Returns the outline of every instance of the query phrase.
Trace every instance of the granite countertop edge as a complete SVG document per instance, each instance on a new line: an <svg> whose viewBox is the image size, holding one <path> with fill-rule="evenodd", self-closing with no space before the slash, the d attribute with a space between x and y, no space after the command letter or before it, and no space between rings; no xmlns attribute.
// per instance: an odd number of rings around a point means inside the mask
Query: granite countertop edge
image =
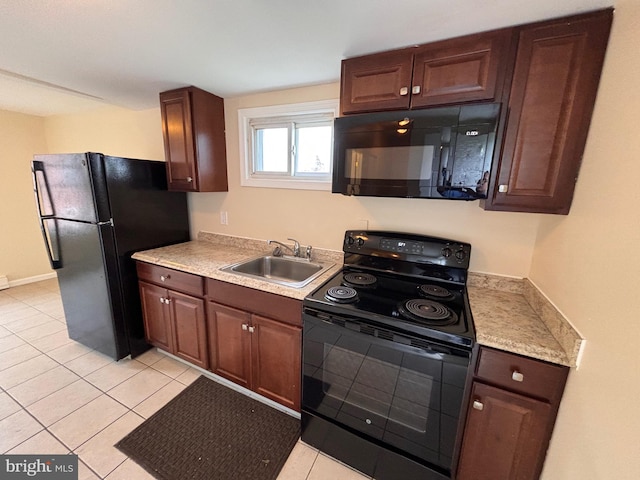
<svg viewBox="0 0 640 480"><path fill-rule="evenodd" d="M499 276L493 274L470 272L468 283L469 298L475 325L478 344L569 367L575 367L581 339L569 323L534 285L526 279ZM200 231L196 240L134 253L132 259L202 276L301 300L342 268L343 252L323 249L313 249L312 260L330 265L326 271L303 288L289 287L222 271L223 267L273 251L266 241Z"/></svg>

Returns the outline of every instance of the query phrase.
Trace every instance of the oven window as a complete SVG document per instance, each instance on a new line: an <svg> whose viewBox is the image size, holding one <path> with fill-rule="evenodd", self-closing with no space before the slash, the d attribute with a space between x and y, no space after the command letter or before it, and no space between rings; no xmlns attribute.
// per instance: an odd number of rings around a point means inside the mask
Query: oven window
<svg viewBox="0 0 640 480"><path fill-rule="evenodd" d="M304 371L303 406L324 417L395 447L419 459L450 469L469 359L468 352L437 351L409 346L362 333L363 327L347 322L347 328L322 322L308 322L305 318L304 343ZM360 331L356 332L348 325L357 326ZM379 333L367 326L365 330Z"/></svg>

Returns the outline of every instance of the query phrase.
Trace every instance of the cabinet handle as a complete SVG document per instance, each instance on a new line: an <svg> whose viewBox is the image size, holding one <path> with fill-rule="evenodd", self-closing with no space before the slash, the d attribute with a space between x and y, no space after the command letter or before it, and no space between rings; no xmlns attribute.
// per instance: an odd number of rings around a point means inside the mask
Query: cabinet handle
<svg viewBox="0 0 640 480"><path fill-rule="evenodd" d="M524 378L524 375L520 372L516 370L515 369L512 373L512 380L519 382L523 382Z"/></svg>
<svg viewBox="0 0 640 480"><path fill-rule="evenodd" d="M171 303L171 299L170 298L166 298L165 300L165 304L169 305Z"/></svg>
<svg viewBox="0 0 640 480"><path fill-rule="evenodd" d="M500 184L502 185L499 185L498 190L500 193L507 193L508 191L508 185L504 184Z"/></svg>
<svg viewBox="0 0 640 480"><path fill-rule="evenodd" d="M412 94L419 94L421 90L421 87L418 85L412 87Z"/></svg>
<svg viewBox="0 0 640 480"><path fill-rule="evenodd" d="M474 400L473 403L473 408L479 411L481 411L485 408L484 407L483 403L478 400Z"/></svg>
<svg viewBox="0 0 640 480"><path fill-rule="evenodd" d="M189 176L190 177L186 177L186 181L189 183L191 183L193 180L193 178Z"/></svg>
<svg viewBox="0 0 640 480"><path fill-rule="evenodd" d="M161 281L164 282L169 279L170 279L170 275L161 275L160 278Z"/></svg>
<svg viewBox="0 0 640 480"><path fill-rule="evenodd" d="M255 329L255 327L253 326L249 326L248 329L250 333L254 333Z"/></svg>
<svg viewBox="0 0 640 480"><path fill-rule="evenodd" d="M408 91L408 87L401 87L400 91L400 95L403 96L404 96L408 95L409 89Z"/></svg>
<svg viewBox="0 0 640 480"><path fill-rule="evenodd" d="M247 331L248 329L248 324L242 324L242 330Z"/></svg>
<svg viewBox="0 0 640 480"><path fill-rule="evenodd" d="M160 302L164 304L165 303L165 299L164 297L160 297Z"/></svg>

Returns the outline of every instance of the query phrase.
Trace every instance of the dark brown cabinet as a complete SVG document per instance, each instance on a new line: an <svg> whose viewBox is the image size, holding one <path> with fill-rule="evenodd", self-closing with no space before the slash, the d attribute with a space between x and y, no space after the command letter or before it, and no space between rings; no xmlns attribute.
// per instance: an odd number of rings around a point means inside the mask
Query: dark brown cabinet
<svg viewBox="0 0 640 480"><path fill-rule="evenodd" d="M296 411L300 411L301 365L301 301L220 281L207 279L207 320L209 337L210 369L217 374Z"/></svg>
<svg viewBox="0 0 640 480"><path fill-rule="evenodd" d="M202 278L197 276L160 267L138 262L138 276L146 338L148 342L202 368L208 368L207 341L204 299L196 297L190 294L203 295Z"/></svg>
<svg viewBox="0 0 640 480"><path fill-rule="evenodd" d="M187 87L160 93L160 101L165 154L167 165L168 189L175 191L200 192L228 191L226 156L224 102L222 98L195 87Z"/></svg>
<svg viewBox="0 0 640 480"><path fill-rule="evenodd" d="M539 478L569 369L564 367L481 346L472 386L456 480L531 480Z"/></svg>
<svg viewBox="0 0 640 480"><path fill-rule="evenodd" d="M485 209L560 214L567 214L570 208L591 119L614 10L609 9L595 13L524 26L519 29L517 52L509 97L505 132L501 157L494 170L493 193L485 203Z"/></svg>
<svg viewBox="0 0 640 480"><path fill-rule="evenodd" d="M387 110L398 110L472 101L495 100L502 92L508 50L512 33L511 28L467 36L411 48L346 59L342 63L341 88L341 108L342 114Z"/></svg>

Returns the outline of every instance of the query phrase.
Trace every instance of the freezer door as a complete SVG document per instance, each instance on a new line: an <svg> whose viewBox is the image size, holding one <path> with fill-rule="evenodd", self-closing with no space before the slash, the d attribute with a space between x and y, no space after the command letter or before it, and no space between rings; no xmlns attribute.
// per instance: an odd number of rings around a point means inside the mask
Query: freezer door
<svg viewBox="0 0 640 480"><path fill-rule="evenodd" d="M113 228L109 225L98 225L81 222L57 219L61 267L58 271L58 277L69 337L117 360L129 354L126 330L124 325L119 275L113 237Z"/></svg>
<svg viewBox="0 0 640 480"><path fill-rule="evenodd" d="M35 155L32 167L37 199L41 217L53 217L95 223L109 220L108 200L104 198L106 189L102 164L100 154L83 154Z"/></svg>

